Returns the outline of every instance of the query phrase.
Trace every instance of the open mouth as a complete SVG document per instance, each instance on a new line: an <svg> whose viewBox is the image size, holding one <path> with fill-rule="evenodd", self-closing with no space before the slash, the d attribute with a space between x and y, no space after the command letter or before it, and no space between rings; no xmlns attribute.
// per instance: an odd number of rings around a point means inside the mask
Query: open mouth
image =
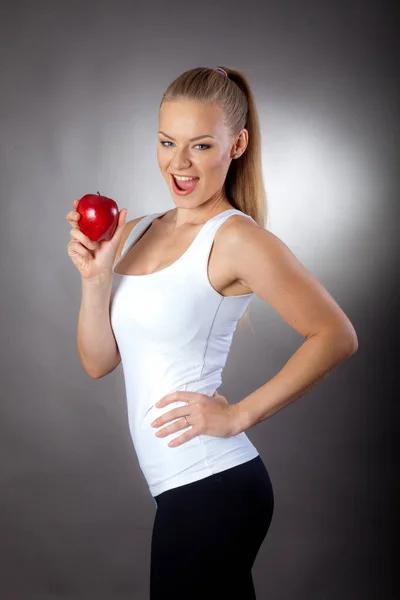
<svg viewBox="0 0 400 600"><path fill-rule="evenodd" d="M188 195L193 192L197 185L200 178L196 178L191 180L179 181L171 174L172 181L172 185L175 192L179 195L184 196Z"/></svg>
<svg viewBox="0 0 400 600"><path fill-rule="evenodd" d="M173 176L174 180L174 182L177 188L183 191L184 191L185 188L181 187L180 182L175 176Z"/></svg>

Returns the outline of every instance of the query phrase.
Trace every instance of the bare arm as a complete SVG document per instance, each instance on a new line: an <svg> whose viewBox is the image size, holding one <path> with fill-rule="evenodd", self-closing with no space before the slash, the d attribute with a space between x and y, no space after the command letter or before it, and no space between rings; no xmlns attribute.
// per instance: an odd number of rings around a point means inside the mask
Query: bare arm
<svg viewBox="0 0 400 600"><path fill-rule="evenodd" d="M78 321L77 340L78 353L82 365L86 373L95 380L101 378L113 371L121 361L119 350L112 330L110 318L110 301L114 274L110 270L110 276L99 280L88 280L82 279L82 297ZM131 230L142 217L125 223L125 225L113 265L115 265L120 256L124 244Z"/></svg>
<svg viewBox="0 0 400 600"><path fill-rule="evenodd" d="M119 350L111 327L109 310L113 276L112 275L104 281L95 283L88 281L82 280L82 297L78 321L77 342L78 353L82 366L89 376L96 379L104 376L114 370L120 362Z"/></svg>
<svg viewBox="0 0 400 600"><path fill-rule="evenodd" d="M273 308L281 317L306 340L276 375L255 391L235 405L237 434L268 418L305 394L333 370L357 351L358 339L354 327L347 316L324 287L301 263L284 243L274 234L239 217L225 236L225 247L231 262L231 269L239 280Z"/></svg>

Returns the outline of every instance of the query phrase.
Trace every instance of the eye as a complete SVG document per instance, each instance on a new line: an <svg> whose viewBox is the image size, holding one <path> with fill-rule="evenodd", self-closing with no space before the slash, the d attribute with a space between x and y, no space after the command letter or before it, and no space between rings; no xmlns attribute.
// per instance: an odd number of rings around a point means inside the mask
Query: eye
<svg viewBox="0 0 400 600"><path fill-rule="evenodd" d="M164 144L172 144L172 142L168 141L160 141L160 144L165 147L169 147L168 148L171 146L164 146ZM198 144L195 146L203 146L204 149L206 149L210 148L210 146L205 144Z"/></svg>

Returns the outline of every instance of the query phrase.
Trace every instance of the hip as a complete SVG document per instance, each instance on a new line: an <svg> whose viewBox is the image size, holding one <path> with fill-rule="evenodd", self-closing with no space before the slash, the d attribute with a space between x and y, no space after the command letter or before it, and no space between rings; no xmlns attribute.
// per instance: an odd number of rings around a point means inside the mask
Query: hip
<svg viewBox="0 0 400 600"><path fill-rule="evenodd" d="M261 509L263 511L267 508L272 515L274 504L274 495L272 483L269 473L260 455L258 455L245 462L210 475L201 479L169 489L153 497L158 508L170 504L174 505L180 509L189 504L193 506L199 497L202 510L207 500L215 510L219 502L222 508L228 503L237 505L240 510L244 508L255 510Z"/></svg>
<svg viewBox="0 0 400 600"><path fill-rule="evenodd" d="M237 436L226 438L220 438L201 435L176 448L166 448L164 453L159 452L139 458L139 463L148 483L151 495L154 497L166 491L201 480L242 464L259 455L258 451L245 434L241 433Z"/></svg>

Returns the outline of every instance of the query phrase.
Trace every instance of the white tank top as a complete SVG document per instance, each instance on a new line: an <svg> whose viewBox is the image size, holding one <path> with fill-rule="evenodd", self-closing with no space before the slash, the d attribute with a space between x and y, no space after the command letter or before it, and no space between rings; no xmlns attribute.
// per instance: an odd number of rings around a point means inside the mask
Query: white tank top
<svg viewBox="0 0 400 600"><path fill-rule="evenodd" d="M153 220L169 211L150 214L139 221L131 231L113 270L117 278L111 299L110 312L111 324L120 352L125 382L129 429L141 469L153 497L167 490L193 482L251 460L260 454L244 432L228 438L200 435L176 447L169 447L168 443L182 434L184 429L159 439L155 434L160 428L150 427L153 420L176 407L187 405L182 401L176 401L160 408L154 406L163 396L178 390L186 390L212 396L222 382L222 375L238 320L242 315L255 293L233 296L223 296L212 287L208 278L208 258L217 229L232 215L238 214L254 220L248 215L236 209L229 209L207 220L190 246L178 260L162 270L143 275L118 275L114 269Z"/></svg>

